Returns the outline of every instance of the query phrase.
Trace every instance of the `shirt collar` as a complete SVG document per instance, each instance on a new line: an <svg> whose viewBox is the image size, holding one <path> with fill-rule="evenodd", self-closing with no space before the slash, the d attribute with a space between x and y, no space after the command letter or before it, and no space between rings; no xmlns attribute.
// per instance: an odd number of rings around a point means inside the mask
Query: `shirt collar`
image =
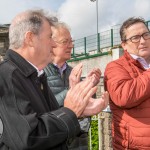
<svg viewBox="0 0 150 150"><path fill-rule="evenodd" d="M133 54L130 54L132 58L140 62L141 65L146 69L150 69L150 64L147 63L144 58L141 57Z"/></svg>
<svg viewBox="0 0 150 150"><path fill-rule="evenodd" d="M55 67L56 66L58 69L60 74L62 75L64 71L65 69L66 71L67 66L66 62L61 66L63 67L59 67L57 64L53 63Z"/></svg>
<svg viewBox="0 0 150 150"><path fill-rule="evenodd" d="M37 71L37 75L38 77L42 75L44 72L43 70L39 70L35 65L28 61Z"/></svg>

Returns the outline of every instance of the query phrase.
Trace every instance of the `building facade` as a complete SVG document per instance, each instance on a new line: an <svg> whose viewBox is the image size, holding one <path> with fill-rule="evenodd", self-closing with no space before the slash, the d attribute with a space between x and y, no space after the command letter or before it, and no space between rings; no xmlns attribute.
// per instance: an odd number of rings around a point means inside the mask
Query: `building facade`
<svg viewBox="0 0 150 150"><path fill-rule="evenodd" d="M9 25L0 25L0 61L4 55L5 55L6 51L9 47L9 42L8 33Z"/></svg>

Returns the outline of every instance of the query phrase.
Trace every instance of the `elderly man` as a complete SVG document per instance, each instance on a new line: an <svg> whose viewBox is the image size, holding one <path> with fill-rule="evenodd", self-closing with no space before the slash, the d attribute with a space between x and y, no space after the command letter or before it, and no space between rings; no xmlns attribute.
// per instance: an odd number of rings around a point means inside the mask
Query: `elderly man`
<svg viewBox="0 0 150 150"><path fill-rule="evenodd" d="M82 67L83 67L81 63L72 69L72 67L68 65L66 61L70 59L73 46L73 42L72 38L70 34L69 28L66 24L62 22L58 22L52 27L52 31L53 33L52 37L56 43L56 47L52 49L53 58L52 63L48 64L48 65L44 70L47 76L47 78L48 84L55 96L60 106L60 107L64 105L64 100L69 88L73 87L76 83L80 82L81 75L82 71ZM98 68L94 68L88 75L88 77L94 74L95 74L96 80L96 84L99 82L101 74L101 72Z"/></svg>
<svg viewBox="0 0 150 150"><path fill-rule="evenodd" d="M64 105L64 100L68 91L69 87L69 76L72 69L72 67L65 62L71 58L71 53L73 46L73 41L70 34L69 29L65 23L59 22L52 28L53 35L52 36L52 37L55 42L57 47L53 48L52 52L53 56L53 58L52 63L48 64L48 65L44 70L47 76L47 78L48 84L55 96L58 102L61 107ZM79 70L81 70L80 68Z"/></svg>
<svg viewBox="0 0 150 150"><path fill-rule="evenodd" d="M54 94L61 108L64 104L64 100L68 91L68 89L74 87L78 82L79 84L81 76L82 70L82 64L80 64L76 66L72 69L72 67L67 64L66 61L70 59L73 46L73 42L72 38L70 34L69 28L66 24L62 22L58 22L52 29L53 34L52 36L54 40L56 43L57 47L53 48L52 52L53 54L53 59L52 63L48 64L48 65L44 70L47 76L48 85ZM69 149L73 150L74 147L74 149L87 150L88 148L88 130L90 126L90 118L86 118L81 120L79 120L81 125L81 129L85 132L79 137L76 137L73 142L69 145ZM99 82L100 78L101 72L98 68L94 68L88 75L88 77L92 76L94 73L97 80L95 84L95 85ZM103 109L103 103L101 103L101 107L99 103L99 105L97 105Z"/></svg>
<svg viewBox="0 0 150 150"><path fill-rule="evenodd" d="M150 135L150 32L145 22L142 18L130 18L125 21L121 27L120 32L121 39L122 43L121 44L124 50L124 55L120 58L108 64L106 68L105 75L105 79L106 89L109 91L111 99L110 101L110 105L112 112L112 126L113 148L115 150L123 150L127 149L134 150L132 149L141 150L150 150L150 141L149 143Z"/></svg>
<svg viewBox="0 0 150 150"><path fill-rule="evenodd" d="M0 122L1 126L0 147L1 150L30 150L67 150L66 144L69 139L74 137L80 133L80 129L78 121L78 117L89 115L93 115L93 113L99 113L99 109L92 111L92 105L95 105L91 98L91 96L95 93L97 88L93 85L96 79L94 75L79 83L68 91L64 104L64 107L60 108L53 94L48 87L46 77L42 69L50 62L51 52L56 45L52 38L52 33L51 28L53 25L53 20L46 15L42 10L28 10L17 15L13 20L9 29L9 33L10 49L6 53L5 59L0 65ZM108 99L107 95L104 95L103 100Z"/></svg>

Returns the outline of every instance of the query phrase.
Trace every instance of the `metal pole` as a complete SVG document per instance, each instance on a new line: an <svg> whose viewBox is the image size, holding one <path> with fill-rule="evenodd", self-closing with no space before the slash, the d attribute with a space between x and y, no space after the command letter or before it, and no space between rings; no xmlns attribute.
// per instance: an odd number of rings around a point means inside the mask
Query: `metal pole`
<svg viewBox="0 0 150 150"><path fill-rule="evenodd" d="M100 114L98 114L98 131L99 145L99 150L102 150L102 128L101 121Z"/></svg>
<svg viewBox="0 0 150 150"><path fill-rule="evenodd" d="M99 49L99 44L98 46L99 41L98 40L99 40L98 35L99 30L98 32L99 29L98 28L99 24L98 19L98 0L91 0L89 1L94 2L96 1L96 16L97 28L96 26L97 30L96 28L97 39L97 49L98 53L100 50Z"/></svg>
<svg viewBox="0 0 150 150"><path fill-rule="evenodd" d="M97 28L96 33L98 33L98 23L99 25L98 20L98 0L91 0L89 1L94 2L96 1L96 16Z"/></svg>
<svg viewBox="0 0 150 150"><path fill-rule="evenodd" d="M97 35L98 33L98 27L99 23L98 18L98 0L96 0L96 8L97 20Z"/></svg>
<svg viewBox="0 0 150 150"><path fill-rule="evenodd" d="M96 12L97 16L96 14L97 18L96 21L97 19L97 52L99 52L100 51L99 46L99 40L98 42L99 38L98 36L99 30L99 26L98 13L98 0L96 0Z"/></svg>
<svg viewBox="0 0 150 150"><path fill-rule="evenodd" d="M90 150L92 150L92 137L91 132L91 128L90 126L89 133L90 141L89 142Z"/></svg>

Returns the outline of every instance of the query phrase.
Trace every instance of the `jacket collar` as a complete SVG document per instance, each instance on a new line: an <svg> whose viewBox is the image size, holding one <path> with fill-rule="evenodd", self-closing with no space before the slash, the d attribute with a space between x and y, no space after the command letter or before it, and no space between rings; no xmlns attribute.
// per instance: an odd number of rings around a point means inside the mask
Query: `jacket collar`
<svg viewBox="0 0 150 150"><path fill-rule="evenodd" d="M134 59L125 49L124 52L124 56L127 60L127 61L132 63L136 66L142 69L142 70L146 70L145 69L138 60Z"/></svg>
<svg viewBox="0 0 150 150"><path fill-rule="evenodd" d="M20 55L16 52L10 49L6 51L6 54L4 60L7 60L12 61L15 66L17 66L18 69L27 77L34 73L35 73L37 77L37 70L26 60Z"/></svg>

